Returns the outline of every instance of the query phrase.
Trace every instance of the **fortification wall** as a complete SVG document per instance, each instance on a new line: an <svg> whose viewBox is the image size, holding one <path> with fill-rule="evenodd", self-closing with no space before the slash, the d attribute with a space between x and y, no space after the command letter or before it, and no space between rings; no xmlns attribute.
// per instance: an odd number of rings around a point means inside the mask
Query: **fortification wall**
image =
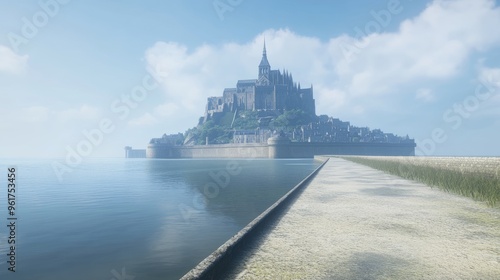
<svg viewBox="0 0 500 280"><path fill-rule="evenodd" d="M171 146L159 144L150 144L147 149L147 157L150 158L268 158L269 156L268 148L267 144L238 144L216 145L177 146Z"/></svg>
<svg viewBox="0 0 500 280"><path fill-rule="evenodd" d="M174 146L163 144L149 144L146 150L146 157L149 158L180 158L179 154L176 152L176 148Z"/></svg>
<svg viewBox="0 0 500 280"><path fill-rule="evenodd" d="M216 145L194 146L190 146L179 147L178 150L181 158L268 158L268 146L264 144L230 144L226 145Z"/></svg>
<svg viewBox="0 0 500 280"><path fill-rule="evenodd" d="M146 150L144 149L129 149L125 151L125 157L128 158L146 158Z"/></svg>
<svg viewBox="0 0 500 280"><path fill-rule="evenodd" d="M180 146L171 146L163 144L150 144L147 149L147 157L150 158L312 158L316 155L362 155L385 156L415 156L415 143L298 143L282 142L284 143L256 144L236 144L214 145Z"/></svg>

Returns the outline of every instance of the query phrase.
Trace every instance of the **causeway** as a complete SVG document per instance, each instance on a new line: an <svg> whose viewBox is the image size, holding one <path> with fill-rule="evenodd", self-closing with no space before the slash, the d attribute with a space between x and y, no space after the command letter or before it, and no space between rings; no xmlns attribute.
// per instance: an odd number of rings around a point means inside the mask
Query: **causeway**
<svg viewBox="0 0 500 280"><path fill-rule="evenodd" d="M259 236L244 249L233 262L224 278L229 279L427 279L500 279L500 210L458 195L450 194L413 181L406 180L357 164L338 158L331 158L295 201Z"/></svg>

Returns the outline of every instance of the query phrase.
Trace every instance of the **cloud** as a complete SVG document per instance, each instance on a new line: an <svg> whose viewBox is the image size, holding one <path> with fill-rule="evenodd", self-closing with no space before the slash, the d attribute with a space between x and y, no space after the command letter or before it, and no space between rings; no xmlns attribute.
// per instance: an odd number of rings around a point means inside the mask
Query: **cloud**
<svg viewBox="0 0 500 280"><path fill-rule="evenodd" d="M386 103L394 102L395 98L383 99L391 102L378 102L380 96L393 96L408 95L430 103L435 97L435 93L421 86L434 81L449 81L458 75L472 54L476 52L485 52L500 45L500 33L495 30L500 24L500 10L492 0L437 0L429 4L418 16L401 22L397 31L366 34L363 38L354 38L346 34L323 41L317 38L299 35L287 29L268 29L245 44L227 43L219 46L206 44L193 49L176 42L158 42L148 49L145 54L148 70L162 80L161 85L166 95L166 103L178 105L177 120L187 119L202 115L208 96L221 96L224 87L234 87L238 79L256 78L264 37L266 41L269 61L273 69L287 68L296 80L304 87L314 84L315 95L318 114L341 114L348 116L371 113L397 107ZM350 59L346 59L343 47L346 43L353 45L360 42L364 43Z"/></svg>
<svg viewBox="0 0 500 280"><path fill-rule="evenodd" d="M28 55L18 55L8 47L0 45L0 72L5 72L14 74L18 74L24 72L27 66Z"/></svg>
<svg viewBox="0 0 500 280"><path fill-rule="evenodd" d="M158 123L158 121L153 115L149 113L146 113L141 116L130 120L128 123L129 125L134 126L147 126L152 125Z"/></svg>
<svg viewBox="0 0 500 280"><path fill-rule="evenodd" d="M500 110L498 109L500 106L500 68L480 67L478 75L478 79L485 87L480 90L480 94L485 94L488 98L481 103L483 103L480 109L479 117L487 116L485 117L492 117L491 121L496 121L500 115Z"/></svg>
<svg viewBox="0 0 500 280"><path fill-rule="evenodd" d="M269 58L274 69L282 69L286 66L289 71L293 72L295 80L304 82L301 86L306 87L313 82L312 76L316 74L325 76L329 74L321 61L326 58L317 55L323 47L318 39L300 36L286 29L281 30L268 30L257 36L250 42L244 44L228 43L221 46L203 45L191 51L185 46L175 42L158 42L146 51L145 57L148 64L148 70L160 83L165 93L166 103L154 111L160 116L170 116L172 111L176 111L176 120L191 120L193 126L199 116L203 115L206 103L207 97L222 95L223 89L227 87L235 87L237 79L255 79L258 74L258 65L261 59L264 36L268 41L267 46ZM179 127L173 130L183 129ZM296 54L303 52L300 56Z"/></svg>
<svg viewBox="0 0 500 280"><path fill-rule="evenodd" d="M347 101L347 93L339 89L330 87L319 86L315 86L314 88L315 92L315 99L317 100L321 100L322 103L330 104L330 108L333 109L339 109L343 107L346 103Z"/></svg>
<svg viewBox="0 0 500 280"><path fill-rule="evenodd" d="M33 123L46 122L49 118L50 111L47 107L41 106L33 106L21 109L20 120L24 122Z"/></svg>
<svg viewBox="0 0 500 280"><path fill-rule="evenodd" d="M73 126L76 124L82 123L82 121L88 121L92 122L98 120L101 114L98 108L87 105L83 105L77 108L72 108L61 110L55 110L45 106L36 105L17 109L10 108L8 115L15 118L16 123L20 125L24 123L42 123L50 121L51 122L57 121L61 123L69 123Z"/></svg>
<svg viewBox="0 0 500 280"><path fill-rule="evenodd" d="M173 103L166 103L156 107L154 110L155 114L161 117L169 117L174 116L179 113L179 107L177 104Z"/></svg>
<svg viewBox="0 0 500 280"><path fill-rule="evenodd" d="M416 91L416 93L415 98L424 102L431 102L435 100L435 97L431 89L425 88L421 88Z"/></svg>
<svg viewBox="0 0 500 280"><path fill-rule="evenodd" d="M17 108L8 108L3 112L5 117L10 116L17 125L23 126L24 124L43 123L49 123L53 125L57 122L60 124L69 124L73 127L75 127L86 122L92 123L99 119L101 115L99 110L95 107L87 105L83 105L79 107L60 110L55 110L45 106L37 105L32 106Z"/></svg>
<svg viewBox="0 0 500 280"><path fill-rule="evenodd" d="M98 108L84 104L77 108L73 108L62 110L63 111L54 112L56 117L59 121L70 122L76 121L79 120L97 120L100 116L100 112Z"/></svg>
<svg viewBox="0 0 500 280"><path fill-rule="evenodd" d="M500 89L500 68L481 67L479 71L478 80L484 83L485 85L497 90Z"/></svg>
<svg viewBox="0 0 500 280"><path fill-rule="evenodd" d="M397 32L376 33L367 35L370 39L368 44L349 60L343 59L336 65L340 80L352 95L362 95L387 94L397 90L399 86L418 80L441 79L446 79L454 76L473 51L484 51L500 44L500 33L495 32L495 26L500 26L500 10L494 6L494 1L485 0L481 1L471 0L450 1L444 0L436 0L415 18L406 20L401 23ZM348 39L356 41L353 37Z"/></svg>

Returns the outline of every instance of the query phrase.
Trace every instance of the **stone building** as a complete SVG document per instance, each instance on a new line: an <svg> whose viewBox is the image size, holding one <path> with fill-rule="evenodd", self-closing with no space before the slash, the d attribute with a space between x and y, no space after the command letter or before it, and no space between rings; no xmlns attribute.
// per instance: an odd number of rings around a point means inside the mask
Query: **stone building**
<svg viewBox="0 0 500 280"><path fill-rule="evenodd" d="M315 116L315 101L313 97L313 87L307 88L301 88L300 84L295 83L291 74L286 71L272 70L267 57L266 47L264 42L263 52L261 61L258 67L258 79L238 80L235 88L225 88L222 96L208 98L204 121L208 120L213 114L227 112L232 112L245 110L258 111L275 111L281 113L286 110L300 109L312 116Z"/></svg>

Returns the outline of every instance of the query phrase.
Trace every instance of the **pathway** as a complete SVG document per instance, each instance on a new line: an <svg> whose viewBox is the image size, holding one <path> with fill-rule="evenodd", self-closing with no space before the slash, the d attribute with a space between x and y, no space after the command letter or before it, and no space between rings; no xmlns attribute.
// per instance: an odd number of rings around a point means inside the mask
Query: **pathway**
<svg viewBox="0 0 500 280"><path fill-rule="evenodd" d="M228 279L419 279L423 278L444 279L500 279L500 208L491 208L470 199L443 192L415 182L406 180L360 165L333 157L324 167L271 230L262 236L235 261L234 268L229 274Z"/></svg>

